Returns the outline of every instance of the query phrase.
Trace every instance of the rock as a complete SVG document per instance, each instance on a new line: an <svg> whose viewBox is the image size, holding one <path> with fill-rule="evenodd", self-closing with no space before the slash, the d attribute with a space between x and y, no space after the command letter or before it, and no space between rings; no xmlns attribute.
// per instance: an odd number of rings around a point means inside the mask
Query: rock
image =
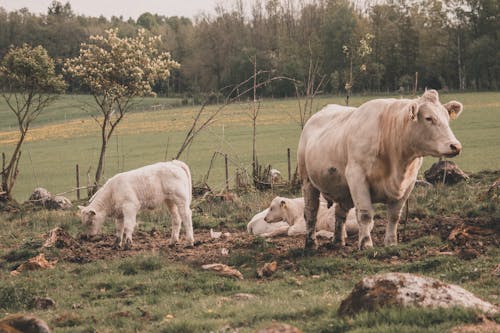
<svg viewBox="0 0 500 333"><path fill-rule="evenodd" d="M231 267L224 264L216 263L214 264L207 264L202 266L202 269L215 271L221 275L228 276L243 280L243 275L237 270Z"/></svg>
<svg viewBox="0 0 500 333"><path fill-rule="evenodd" d="M71 209L72 205L70 200L63 196L57 196L59 195L54 196L48 191L45 188L37 187L29 197L28 201L37 206L41 206L48 209L60 210L64 210Z"/></svg>
<svg viewBox="0 0 500 333"><path fill-rule="evenodd" d="M58 248L76 248L80 247L80 244L67 232L60 227L56 227L49 232L46 240L43 245L43 247L50 247L54 246Z"/></svg>
<svg viewBox="0 0 500 333"><path fill-rule="evenodd" d="M338 311L341 316L354 315L362 311L375 311L380 308L389 306L400 307L428 307L433 308L442 307L446 308L459 306L457 307L473 308L488 313L498 313L498 308L494 305L484 301L457 285L447 284L435 279L407 273L386 273L367 277L358 282L348 297L342 301Z"/></svg>
<svg viewBox="0 0 500 333"><path fill-rule="evenodd" d="M47 324L42 320L36 317L31 315L21 314L13 314L5 317L0 320L0 332L15 333L50 333L51 331Z"/></svg>
<svg viewBox="0 0 500 333"><path fill-rule="evenodd" d="M29 271L43 269L50 269L55 267L55 265L56 261L52 262L47 261L44 254L42 253L37 256L28 260L28 261L22 264L15 270L10 272L11 276L16 276L20 274L21 272L25 271Z"/></svg>
<svg viewBox="0 0 500 333"><path fill-rule="evenodd" d="M424 176L426 180L430 183L435 184L442 183L450 185L469 179L468 175L465 174L453 161L442 160L433 164L429 169L424 172ZM444 181L442 180L444 176Z"/></svg>
<svg viewBox="0 0 500 333"><path fill-rule="evenodd" d="M39 188L35 188L33 192L30 196L28 200L32 202L36 205L43 205L43 203L51 198L52 198L52 194L47 190L45 188L37 187Z"/></svg>
<svg viewBox="0 0 500 333"><path fill-rule="evenodd" d="M299 329L293 326L287 324L281 323L274 323L271 325L257 330L253 333L301 333L303 332Z"/></svg>
<svg viewBox="0 0 500 333"><path fill-rule="evenodd" d="M265 263L263 267L257 270L257 273L258 277L262 278L265 277L269 277L274 274L277 269L277 262L275 261L269 263Z"/></svg>
<svg viewBox="0 0 500 333"><path fill-rule="evenodd" d="M472 248L461 248L458 252L458 257L463 260L471 260L476 258L481 255L480 254L478 251Z"/></svg>
<svg viewBox="0 0 500 333"><path fill-rule="evenodd" d="M247 293L237 293L233 295L232 294L232 298L236 299L237 300L247 300L254 299L257 297L253 294Z"/></svg>
<svg viewBox="0 0 500 333"><path fill-rule="evenodd" d="M34 304L37 309L41 309L44 310L56 306L56 302L52 299L48 297L36 297L34 300Z"/></svg>

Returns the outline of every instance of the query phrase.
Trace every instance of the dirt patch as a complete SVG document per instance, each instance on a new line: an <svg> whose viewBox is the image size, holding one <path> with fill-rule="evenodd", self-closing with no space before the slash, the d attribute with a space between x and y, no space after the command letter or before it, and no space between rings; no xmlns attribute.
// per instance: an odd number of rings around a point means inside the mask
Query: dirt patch
<svg viewBox="0 0 500 333"><path fill-rule="evenodd" d="M84 263L102 260L127 257L142 253L159 253L168 259L173 261L199 265L214 263L222 263L227 264L231 255L235 253L246 253L250 250L254 250L259 242L257 237L250 235L245 232L229 228L217 230L223 232L224 236L216 239L212 238L208 229L195 230L195 237L196 245L192 248L186 248L181 244L171 249L168 245L169 237L166 233L155 230L148 232L139 230L134 233L133 240L133 248L129 250L113 250L114 235L102 235L92 241L78 236L72 239L68 239L66 234L64 241L56 242L59 250L57 259L71 262ZM453 217L437 217L408 222L409 227L400 226L399 233L399 241L405 243L426 236L433 235L438 236L443 240L445 245L435 249L426 248L415 252L410 260L414 260L426 256L430 253L457 255L465 249L473 249L476 256L486 253L490 247L500 246L500 222L493 219L476 218L464 219ZM271 256L277 259L280 264L290 257L290 250L298 250L304 247L305 236L289 237L283 236L267 239L266 251L260 251L255 254L255 261L262 263ZM319 247L315 255L320 256L348 257L357 252L357 235L350 235L347 240L345 248L333 248L330 240L318 239ZM372 232L373 241L376 246L382 246L385 232L385 222L378 219ZM383 260L391 260L391 258L373 258Z"/></svg>

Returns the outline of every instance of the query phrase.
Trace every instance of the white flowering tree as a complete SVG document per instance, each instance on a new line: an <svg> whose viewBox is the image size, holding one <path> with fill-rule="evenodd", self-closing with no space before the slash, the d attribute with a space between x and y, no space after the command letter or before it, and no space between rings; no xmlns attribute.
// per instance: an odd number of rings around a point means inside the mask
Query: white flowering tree
<svg viewBox="0 0 500 333"><path fill-rule="evenodd" d="M67 74L89 89L97 104L98 116L91 115L101 128L101 149L96 171L93 192L97 189L104 170L104 160L108 143L119 123L130 109L134 98L154 95L152 88L155 82L169 77L171 69L180 67L178 63L171 59L170 53L159 51L160 36L147 37L144 29L140 29L135 37L119 38L117 29L106 30L106 36L91 36L89 43L81 43L79 56L67 60L64 67Z"/></svg>
<svg viewBox="0 0 500 333"><path fill-rule="evenodd" d="M356 59L362 62L360 65L359 70L361 72L365 72L367 69L366 65L364 62L365 58L372 53L371 43L374 36L370 33L366 33L360 40L358 45L346 46L348 45L343 45L343 52L345 56L349 62L349 69L348 80L345 84L346 96L346 105L349 105L349 100L351 95L352 89L354 83L353 70L353 63Z"/></svg>
<svg viewBox="0 0 500 333"><path fill-rule="evenodd" d="M5 55L0 65L0 87L1 95L5 100L9 110L15 115L19 132L19 136L13 151L9 157L2 153L0 196L0 200L5 199L10 200L12 191L19 171L18 167L21 155L21 148L25 140L30 127L44 109L52 103L65 89L66 85L61 75L56 74L53 60L42 46L33 47L27 44L17 47L11 47Z"/></svg>

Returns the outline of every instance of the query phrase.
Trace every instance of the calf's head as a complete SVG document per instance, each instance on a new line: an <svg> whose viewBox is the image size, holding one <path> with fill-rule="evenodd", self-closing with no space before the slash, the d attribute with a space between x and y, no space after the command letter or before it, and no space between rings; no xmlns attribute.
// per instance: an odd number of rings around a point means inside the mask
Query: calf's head
<svg viewBox="0 0 500 333"><path fill-rule="evenodd" d="M82 223L87 231L89 236L94 236L98 234L101 228L105 218L104 214L97 211L91 208L82 206L78 206Z"/></svg>
<svg viewBox="0 0 500 333"><path fill-rule="evenodd" d="M278 222L284 220L286 220L286 213L287 205L285 200L281 197L275 197L272 201L268 209L268 212L264 218L265 221L269 223Z"/></svg>
<svg viewBox="0 0 500 333"><path fill-rule="evenodd" d="M440 103L437 91L433 90L428 90L416 101L409 104L409 115L413 123L412 140L421 156L448 157L452 157L457 155L462 151L462 146L453 133L449 125L449 120L457 118L463 109L463 105L456 101L452 101L445 104Z"/></svg>

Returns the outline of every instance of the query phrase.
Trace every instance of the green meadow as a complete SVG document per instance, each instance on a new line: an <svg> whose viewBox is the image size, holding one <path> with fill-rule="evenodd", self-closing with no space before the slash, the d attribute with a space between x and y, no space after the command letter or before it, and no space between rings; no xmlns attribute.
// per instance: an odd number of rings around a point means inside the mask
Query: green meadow
<svg viewBox="0 0 500 333"><path fill-rule="evenodd" d="M24 201L35 187L43 186L53 193L70 192L76 185L75 165L79 164L81 184L87 184L87 173L93 178L100 148L99 127L89 114L95 114L95 104L90 96L63 95L58 101L47 109L34 124L23 147L18 180L14 190L14 197L19 201ZM108 148L105 169L105 177L110 177L116 173L174 157L179 149L187 131L199 106L181 106L180 99L147 98L137 101L133 110L119 126ZM465 171L476 172L483 170L495 170L500 168L500 92L484 92L480 93L441 94L440 98L443 103L452 100L458 100L464 104L464 111L459 118L451 123L453 131L464 147L463 153L453 160ZM191 166L194 181L200 181L207 172L211 158L215 151L228 155L231 181L237 168L251 171L252 140L251 105L247 103L237 103L226 106L213 124L199 135L180 158ZM287 178L287 148L291 149L292 171L296 164L295 154L300 134L298 101L294 99L277 100L264 99L260 104L260 110L257 122L257 153L260 164L265 165L270 164L281 171ZM4 103L0 101L0 152L10 152L16 139L15 119ZM207 181L212 188L219 189L224 186L224 160L218 155ZM330 103L345 104L342 96L328 96L315 99L314 110L318 110L324 105ZM350 105L357 106L376 96L354 96ZM428 168L435 160L427 158L422 169ZM213 112L219 106L210 106L206 112ZM66 195L71 199L75 198L75 193L71 192ZM392 95L383 97L399 98L408 96Z"/></svg>
<svg viewBox="0 0 500 333"><path fill-rule="evenodd" d="M165 246L151 248L147 242L139 251L110 251L110 244L79 241L82 229L76 208L69 211L53 211L24 206L17 211L0 213L0 318L10 313L29 312L46 321L54 333L127 332L195 333L209 332L250 333L276 322L294 325L304 332L411 333L449 332L456 326L479 325L485 321L498 325L499 315L485 316L472 309L385 308L351 317L340 317L337 312L340 304L359 280L367 275L389 272L405 272L425 275L463 287L489 302L499 304L498 282L500 257L498 223L500 216L498 189L489 194L490 185L500 176L500 93L441 94L441 101L458 100L465 105L464 113L450 125L465 149L455 160L464 171L472 173L469 181L452 186L416 187L411 196L408 220L399 227L400 245L383 248L385 211L377 204L373 249L358 251L356 234L348 237L346 249L332 249L324 242L317 252L303 251L303 237L270 239L246 235L246 224L255 213L265 208L275 195L294 196L298 193L249 191L240 194L240 201L196 200L193 204L193 222L196 239L202 242L193 249L170 249L165 245L170 231L170 220L163 210L140 212L134 237L151 242L164 239ZM79 164L82 183L86 183L87 171L93 176L100 146L98 126L81 105L93 106L91 97L65 95L44 113L33 128L25 145L14 195L19 202L25 201L35 186L43 186L53 193L67 192L75 187L75 165ZM143 99L121 124L108 149L105 174L108 178L118 172L174 157L199 106L181 106L180 99ZM231 179L237 168L251 170L252 129L249 104L239 103L227 107L212 126L200 134L181 158L190 165L195 183L207 173L211 157L217 151L228 155ZM258 121L257 148L259 162L278 168L286 178L287 148L291 149L293 170L299 133L297 100L262 100ZM10 152L16 139L15 123L5 106L0 103L0 151ZM13 277L10 272L39 253L56 262L53 269L23 272ZM203 270L200 266L216 260L229 265L242 272L245 280L236 280ZM43 247L48 231L59 226L72 237L74 243ZM221 189L224 185L224 161L218 156L208 180L211 187ZM465 238L448 239L451 232L461 226L470 226L480 231ZM277 270L271 277L259 278L256 269L271 261L277 261ZM210 228L233 234L228 241L209 239ZM328 103L343 103L342 97L321 97L315 101L315 110ZM48 297L55 301L55 307L43 309L36 306L37 297ZM103 259L89 258L89 247L108 252ZM355 96L351 105L359 105L375 96ZM114 233L114 225L108 220L102 233L108 237ZM81 256L67 256L68 251L83 251ZM427 159L422 170L428 168L435 160ZM185 259L190 250L200 257ZM229 252L225 257L220 253L224 246ZM70 191L67 196L74 200L76 194Z"/></svg>

